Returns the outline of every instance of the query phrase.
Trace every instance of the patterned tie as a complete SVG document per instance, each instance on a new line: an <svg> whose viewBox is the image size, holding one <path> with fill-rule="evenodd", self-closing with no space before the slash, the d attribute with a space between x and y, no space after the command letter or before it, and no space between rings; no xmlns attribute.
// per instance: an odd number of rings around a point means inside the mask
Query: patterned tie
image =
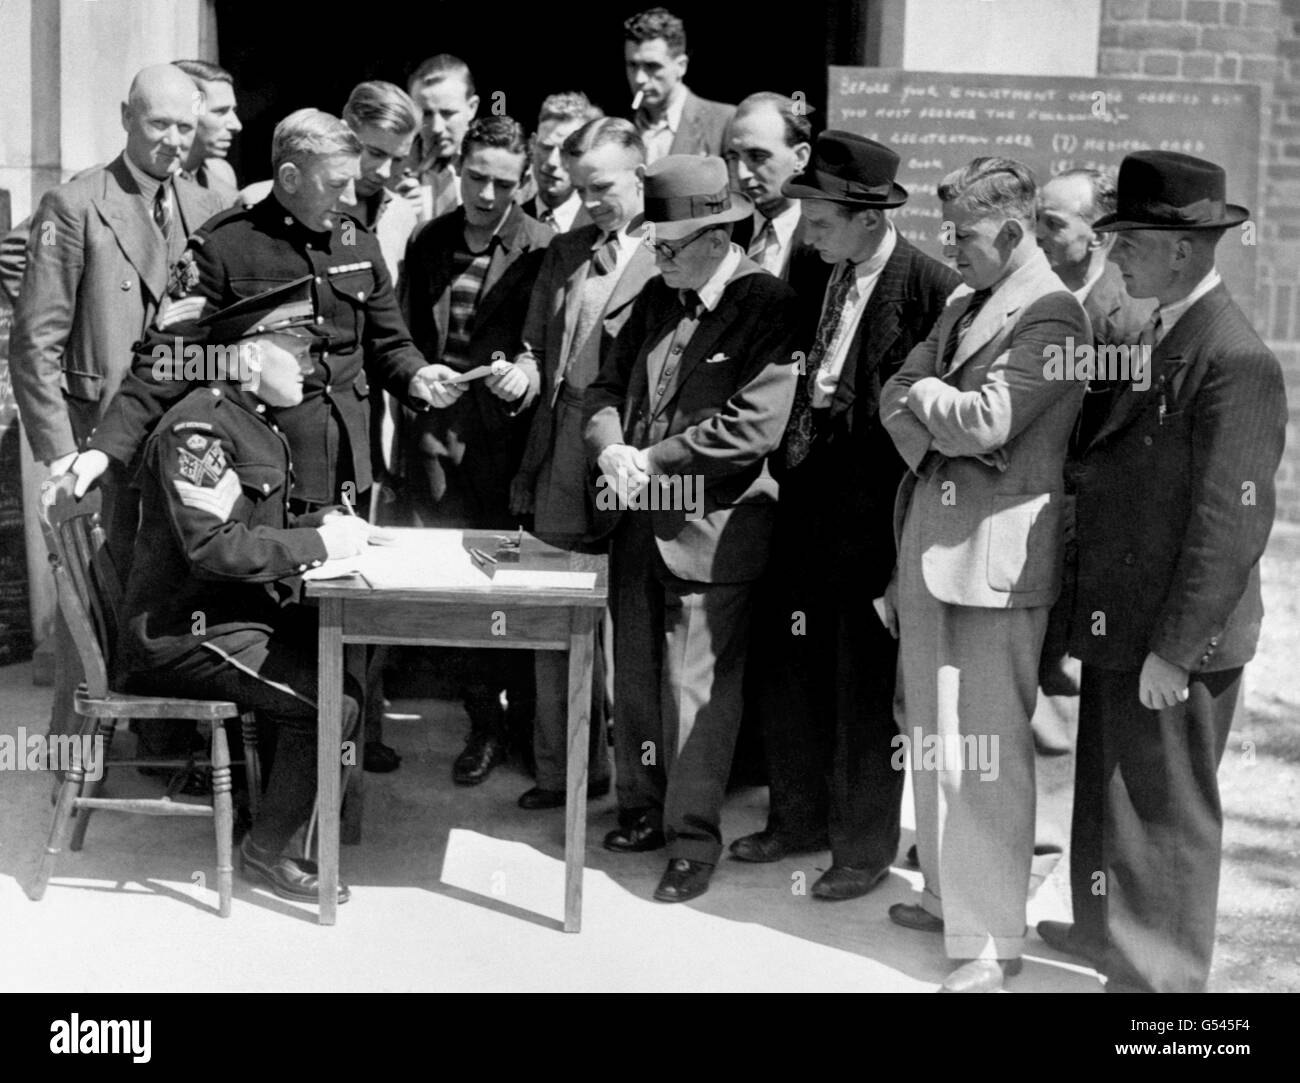
<svg viewBox="0 0 1300 1083"><path fill-rule="evenodd" d="M813 438L813 391L820 368L826 359L839 327L850 291L856 282L855 264L848 260L836 269L838 277L831 283L813 347L807 359L805 377L796 384L795 400L785 435L785 464L788 469L796 467L808 456Z"/></svg>
<svg viewBox="0 0 1300 1083"><path fill-rule="evenodd" d="M766 270L775 273L774 268L768 264L774 261L778 251L778 244L772 220L765 217L763 226L751 242L748 249L747 255Z"/></svg>
<svg viewBox="0 0 1300 1083"><path fill-rule="evenodd" d="M616 270L620 245L616 233L608 233L598 248L595 249L591 267L596 275L604 275Z"/></svg>
<svg viewBox="0 0 1300 1083"><path fill-rule="evenodd" d="M153 205L153 219L164 236L169 236L172 218L172 207L169 182L164 181L159 186L156 192Z"/></svg>
<svg viewBox="0 0 1300 1083"><path fill-rule="evenodd" d="M975 320L978 314L991 295L993 289L982 289L974 292L971 296L966 309L945 343L941 373L945 374L950 370L961 341Z"/></svg>

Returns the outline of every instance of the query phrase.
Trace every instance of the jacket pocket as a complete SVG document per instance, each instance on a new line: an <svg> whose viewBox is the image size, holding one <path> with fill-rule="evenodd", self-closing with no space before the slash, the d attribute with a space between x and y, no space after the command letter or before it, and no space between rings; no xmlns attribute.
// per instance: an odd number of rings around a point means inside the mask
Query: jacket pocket
<svg viewBox="0 0 1300 1083"><path fill-rule="evenodd" d="M283 468L271 464L253 463L237 463L232 466L239 478L241 486L250 499L255 503L259 503L267 499L283 488L286 481L286 474Z"/></svg>
<svg viewBox="0 0 1300 1083"><path fill-rule="evenodd" d="M1053 586L1059 548L1063 500L1061 493L994 493L991 498L991 511L988 535L987 579L990 589L1006 592L1026 592L1048 590Z"/></svg>

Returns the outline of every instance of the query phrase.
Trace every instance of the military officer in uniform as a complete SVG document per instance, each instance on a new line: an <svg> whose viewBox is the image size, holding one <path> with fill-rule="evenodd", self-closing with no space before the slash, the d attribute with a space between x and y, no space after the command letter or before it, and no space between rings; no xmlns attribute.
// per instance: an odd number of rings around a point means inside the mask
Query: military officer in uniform
<svg viewBox="0 0 1300 1083"><path fill-rule="evenodd" d="M240 342L237 357L209 387L196 387L164 415L144 451L140 474L142 518L125 595L119 662L125 686L142 693L231 700L258 713L260 723L274 728L275 754L258 814L239 851L244 875L288 899L315 901L318 887L315 864L283 854L292 836L310 816L315 798L317 708L313 696L317 681L315 610L280 603L280 582L332 558L354 555L366 545L368 526L339 507L296 516L288 509L292 470L289 445L275 420L276 411L291 410L303 400L305 376L315 369L309 327L316 328L309 275L237 303L201 321L210 343ZM359 716L356 692L344 696L344 734L348 734ZM348 889L340 884L339 902L348 899Z"/></svg>
<svg viewBox="0 0 1300 1083"><path fill-rule="evenodd" d="M160 310L155 325L138 350L132 371L74 467L80 496L111 459L127 463L167 407L191 389L182 367L158 363L210 342L204 315L307 275L316 313L312 371L306 375L302 403L276 411L297 465L290 489L291 509L302 514L339 501L345 492L365 508L363 497L372 482L369 442L371 382L378 383L417 410L431 401L426 383L431 372L403 323L382 251L374 236L347 212L354 205L361 143L344 122L318 110L304 108L283 119L274 131L272 153L274 176L272 194L252 207L232 209L214 218L192 237L180 273L181 293Z"/></svg>

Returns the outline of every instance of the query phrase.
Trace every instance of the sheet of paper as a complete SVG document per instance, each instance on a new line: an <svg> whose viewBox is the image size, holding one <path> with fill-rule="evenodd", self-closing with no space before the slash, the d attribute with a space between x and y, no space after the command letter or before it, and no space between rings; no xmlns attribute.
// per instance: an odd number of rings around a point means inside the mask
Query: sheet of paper
<svg viewBox="0 0 1300 1083"><path fill-rule="evenodd" d="M373 587L428 589L462 586L482 587L490 583L490 578L476 567L464 548L458 531L437 532L411 528L384 528L385 544L372 546L359 556L326 562L321 567L304 573L304 580L334 579L350 575L360 575Z"/></svg>

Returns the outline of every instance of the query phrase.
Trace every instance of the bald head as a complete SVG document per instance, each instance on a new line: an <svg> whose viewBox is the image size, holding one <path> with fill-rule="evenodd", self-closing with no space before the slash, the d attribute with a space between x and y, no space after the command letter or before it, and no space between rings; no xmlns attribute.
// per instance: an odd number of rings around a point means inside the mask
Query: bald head
<svg viewBox="0 0 1300 1083"><path fill-rule="evenodd" d="M127 100L121 107L122 122L127 135L126 154L140 170L160 180L180 168L189 152L195 136L198 116L202 108L202 94L192 79L184 72L168 63L142 69L132 81Z"/></svg>

